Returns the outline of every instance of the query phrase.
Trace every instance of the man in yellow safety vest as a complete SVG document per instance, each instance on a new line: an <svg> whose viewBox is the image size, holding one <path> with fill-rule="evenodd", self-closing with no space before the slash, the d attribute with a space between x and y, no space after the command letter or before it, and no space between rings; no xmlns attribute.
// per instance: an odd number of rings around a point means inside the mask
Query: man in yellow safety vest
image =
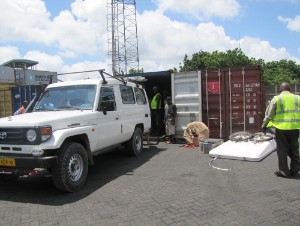
<svg viewBox="0 0 300 226"><path fill-rule="evenodd" d="M153 90L154 95L151 102L151 116L152 126L151 124L152 130L152 134L155 135L159 136L160 134L160 130L159 132L162 122L161 124L162 119L161 114L161 105L162 100L161 95L157 86L155 86L154 85Z"/></svg>
<svg viewBox="0 0 300 226"><path fill-rule="evenodd" d="M292 94L290 91L290 85L285 82L280 85L280 94L274 97L270 102L266 110L265 117L263 121L262 128L264 133L268 127L275 127L275 137L277 145L277 151L279 170L275 172L275 176L283 177L287 178L292 176L296 176L300 170L299 144L300 114L300 96ZM288 162L288 156L291 158L289 169Z"/></svg>

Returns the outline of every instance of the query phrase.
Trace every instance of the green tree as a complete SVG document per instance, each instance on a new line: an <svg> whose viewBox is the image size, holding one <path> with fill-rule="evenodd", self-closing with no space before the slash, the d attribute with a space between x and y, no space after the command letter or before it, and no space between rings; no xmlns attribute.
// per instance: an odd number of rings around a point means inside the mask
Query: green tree
<svg viewBox="0 0 300 226"><path fill-rule="evenodd" d="M295 63L294 61L288 60L282 60L278 61L274 61L266 63L263 66L263 78L266 83L271 84L278 84L282 82L297 83L299 82L300 74L300 66Z"/></svg>
<svg viewBox="0 0 300 226"><path fill-rule="evenodd" d="M232 50L228 50L225 52L221 52L215 51L211 53L203 51L202 50L192 55L190 60L186 54L183 59L183 64L179 65L180 72L189 71L194 71L199 69L212 68L219 68L226 67L241 66L260 65L262 68L262 77L266 84L278 84L284 81L291 83L298 83L300 79L300 66L296 64L296 62L289 60L272 61L272 62L265 63L263 59L250 58L243 53L241 49L236 48Z"/></svg>
<svg viewBox="0 0 300 226"><path fill-rule="evenodd" d="M228 50L224 53L225 52L221 52L215 51L211 53L202 51L193 54L191 60L190 58L189 60L187 55L184 56L183 62L183 66L180 66L180 71L190 71L197 70L203 68L218 68L236 66L253 65L255 62L255 60L248 57L241 51L242 50L237 48L233 50Z"/></svg>
<svg viewBox="0 0 300 226"><path fill-rule="evenodd" d="M137 69L131 68L130 70L129 68L128 74L133 74L140 73L144 73L144 72L143 68L139 69Z"/></svg>

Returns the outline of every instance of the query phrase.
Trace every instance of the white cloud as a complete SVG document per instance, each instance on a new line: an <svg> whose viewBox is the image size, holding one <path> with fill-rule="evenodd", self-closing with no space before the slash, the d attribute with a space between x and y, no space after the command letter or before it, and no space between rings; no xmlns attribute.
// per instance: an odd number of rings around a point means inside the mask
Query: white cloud
<svg viewBox="0 0 300 226"><path fill-rule="evenodd" d="M61 57L60 57L56 55L48 55L48 54L37 51L30 51L23 57L26 59L34 60L39 62L38 66L37 64L37 69L40 70L53 71L59 73L57 74L64 73L79 72L92 70L105 69L107 68L108 62L91 61L87 61L79 62L69 65L65 65ZM99 77L99 72L92 72L90 73L85 73L65 75L57 76L61 80L66 80L81 79L89 77L90 78ZM110 71L108 70L104 70L108 73L110 73Z"/></svg>
<svg viewBox="0 0 300 226"><path fill-rule="evenodd" d="M213 23L201 23L197 26L185 23L174 21L172 21L167 17L158 12L145 12L144 14L138 16L139 23L144 25L141 27L138 26L139 40L139 45L141 65L147 72L149 66L154 66L154 64L149 62L154 60L156 66L151 70L164 70L176 67L178 68L179 63L182 62L184 55L186 54L190 55L201 50L206 51L227 51L225 50L238 47L238 42L230 39L230 37L226 35L224 29L220 26L218 26ZM143 63L147 62L145 67Z"/></svg>
<svg viewBox="0 0 300 226"><path fill-rule="evenodd" d="M260 58L265 60L266 61L274 61L284 59L288 59L296 61L298 63L300 63L300 59L294 57L290 54L288 52L285 48L281 48L277 49L271 46L271 45L268 41L260 40L259 38L245 37L240 40L240 42L242 51L248 56L251 57L258 59Z"/></svg>
<svg viewBox="0 0 300 226"><path fill-rule="evenodd" d="M245 37L240 40L236 40L227 35L223 27L210 22L206 23L200 23L196 26L189 24L171 20L160 12L162 11L145 11L142 15L138 15L138 32L139 36L140 66L146 71L167 70L174 67L178 68L179 64L183 62L184 55L187 54L190 58L192 54L202 50L210 52L215 51L224 51L237 48L241 46L242 51L249 57L253 57L257 59L261 58L267 61L286 59L294 60L300 64L300 59L293 56L288 52L286 48L273 48L270 42L257 38L249 37ZM140 23L144 26L139 26Z"/></svg>
<svg viewBox="0 0 300 226"><path fill-rule="evenodd" d="M94 55L100 52L101 42L100 44L101 36L98 30L95 29L95 26L89 24L89 22L81 20L75 20L72 14L68 11L62 11L58 17L54 18L53 22L51 25L51 30L54 36L52 40L56 42L60 50L61 49L78 53L86 54L90 55Z"/></svg>
<svg viewBox="0 0 300 226"><path fill-rule="evenodd" d="M61 73L79 72L86 71L98 70L102 69L106 69L107 67L108 62L97 62L86 61L82 62L79 62L72 65L66 66L63 67ZM100 77L100 76L99 72L87 72L85 73L84 73L61 75L58 76L59 79L64 81L76 79L96 78ZM110 73L110 74L112 73L108 70L105 70L105 72Z"/></svg>
<svg viewBox="0 0 300 226"><path fill-rule="evenodd" d="M158 0L158 6L159 10L164 11L171 11L182 14L189 15L196 18L200 19L214 17L214 16L224 18L232 18L238 15L240 10L240 6L237 0L190 0L186 1L178 0Z"/></svg>
<svg viewBox="0 0 300 226"><path fill-rule="evenodd" d="M282 22L287 25L287 28L292 31L299 32L300 32L300 15L297 16L296 15L294 19L281 17L280 15L278 18L278 20Z"/></svg>
<svg viewBox="0 0 300 226"><path fill-rule="evenodd" d="M17 47L12 46L8 46L2 47L0 45L0 64L1 64L13 59L17 59L21 58L21 56Z"/></svg>
<svg viewBox="0 0 300 226"><path fill-rule="evenodd" d="M39 62L38 63L37 68L38 70L42 70L58 72L62 69L64 64L62 58L56 55L49 55L49 54L37 51L29 51L29 52L25 54L24 58L27 59L35 61Z"/></svg>
<svg viewBox="0 0 300 226"><path fill-rule="evenodd" d="M46 9L43 1L37 0L13 0L15 1L7 0L1 0L0 3L1 12L0 17L0 24L1 30L0 41L12 41L16 40L29 41L41 41L44 31L46 31L49 23L49 19L50 13Z"/></svg>
<svg viewBox="0 0 300 226"><path fill-rule="evenodd" d="M47 10L43 1L39 0L16 0L12 1L8 0L0 0L0 9L6 9L2 11L0 15L0 24L1 28L0 41L17 41L37 43L42 43L46 45L53 45L64 51L69 51L91 55L95 55L103 52L106 47L106 14L102 12L106 9L102 1L93 1L89 0L85 1L81 0L76 0L72 5L73 11L63 11L51 21L50 18L50 14Z"/></svg>

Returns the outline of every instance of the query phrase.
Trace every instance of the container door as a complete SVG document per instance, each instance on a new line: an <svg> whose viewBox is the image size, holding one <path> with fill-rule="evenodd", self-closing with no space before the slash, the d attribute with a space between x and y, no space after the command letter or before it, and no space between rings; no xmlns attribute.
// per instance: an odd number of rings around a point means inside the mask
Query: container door
<svg viewBox="0 0 300 226"><path fill-rule="evenodd" d="M225 108L226 110L225 101L226 92L224 82L224 77L220 69L218 70L202 70L202 97L203 95L202 106L203 122L208 126L209 130L209 136L215 138L221 138L226 137L224 123L225 125Z"/></svg>
<svg viewBox="0 0 300 226"><path fill-rule="evenodd" d="M201 71L194 71L192 72L178 73L172 74L171 78L172 94L172 102L176 105L177 109L176 133L176 137L182 137L184 129L185 129L187 124L194 121L202 121L202 111L201 104L202 100L201 93Z"/></svg>
<svg viewBox="0 0 300 226"><path fill-rule="evenodd" d="M256 133L261 131L261 126L263 118L264 103L263 102L261 80L261 70L257 67L242 67L244 68L239 68L224 70L224 76L226 79L227 94L226 97L226 138L230 135L235 132L244 131Z"/></svg>

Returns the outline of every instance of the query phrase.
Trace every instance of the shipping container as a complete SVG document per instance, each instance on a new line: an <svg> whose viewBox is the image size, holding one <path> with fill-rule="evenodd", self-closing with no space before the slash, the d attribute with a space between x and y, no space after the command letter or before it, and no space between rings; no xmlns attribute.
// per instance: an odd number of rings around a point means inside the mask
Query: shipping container
<svg viewBox="0 0 300 226"><path fill-rule="evenodd" d="M166 91L167 95L171 95L173 103L177 106L176 138L182 138L183 132L187 124L193 121L203 121L209 128L211 138L216 138L227 139L233 132L242 131L257 132L261 131L261 126L265 110L265 92L262 80L261 68L258 66L246 66L244 67L238 67L214 69L201 69L197 71L174 73L170 71L154 72L143 73L127 75L127 77L131 77L140 76L145 78L144 85L149 96L150 102L153 95L152 89L153 85L158 86L162 95Z"/></svg>
<svg viewBox="0 0 300 226"><path fill-rule="evenodd" d="M22 106L22 102L24 101L28 101L29 104L34 97L35 95L35 86L33 85L30 86L18 86L13 88L12 90L12 94L13 112L15 112Z"/></svg>
<svg viewBox="0 0 300 226"><path fill-rule="evenodd" d="M172 93L173 101L176 105L178 110L176 132L176 136L180 137L189 122L196 121L202 121L207 125L210 131L210 137L217 138L227 139L232 133L240 131L256 132L260 132L265 109L265 94L261 77L261 70L259 66L250 66L248 67L238 67L215 69L205 69L193 72L176 73L172 74Z"/></svg>
<svg viewBox="0 0 300 226"><path fill-rule="evenodd" d="M0 117L4 117L12 115L12 90L14 86L13 84L0 84Z"/></svg>
<svg viewBox="0 0 300 226"><path fill-rule="evenodd" d="M149 101L150 103L154 95L153 90L153 86L157 86L159 88L159 92L162 96L163 101L167 96L171 97L172 93L171 88L171 76L172 72L173 71L170 70L166 71L160 71L154 72L138 73L125 75L125 77L129 77L129 78L134 80L141 84L142 84L146 91ZM165 128L163 122L164 111L165 110L161 109L161 128L160 126L159 131L160 135L165 133Z"/></svg>
<svg viewBox="0 0 300 226"><path fill-rule="evenodd" d="M57 74L56 72L44 71L35 70L25 69L15 69L15 74L16 84L19 86L28 86L32 85L43 84L56 83L57 81ZM51 79L52 77L52 82L50 81Z"/></svg>
<svg viewBox="0 0 300 226"><path fill-rule="evenodd" d="M257 132L261 131L262 120L263 120L265 109L265 95L263 83L262 81L261 70L259 66L249 66L247 67L239 67L203 70L201 71L202 81L202 91L203 99L202 104L203 122L210 128L210 137L219 138L228 138L232 133L240 131Z"/></svg>
<svg viewBox="0 0 300 226"><path fill-rule="evenodd" d="M0 84L14 84L15 82L14 69L10 67L4 66L0 66Z"/></svg>

